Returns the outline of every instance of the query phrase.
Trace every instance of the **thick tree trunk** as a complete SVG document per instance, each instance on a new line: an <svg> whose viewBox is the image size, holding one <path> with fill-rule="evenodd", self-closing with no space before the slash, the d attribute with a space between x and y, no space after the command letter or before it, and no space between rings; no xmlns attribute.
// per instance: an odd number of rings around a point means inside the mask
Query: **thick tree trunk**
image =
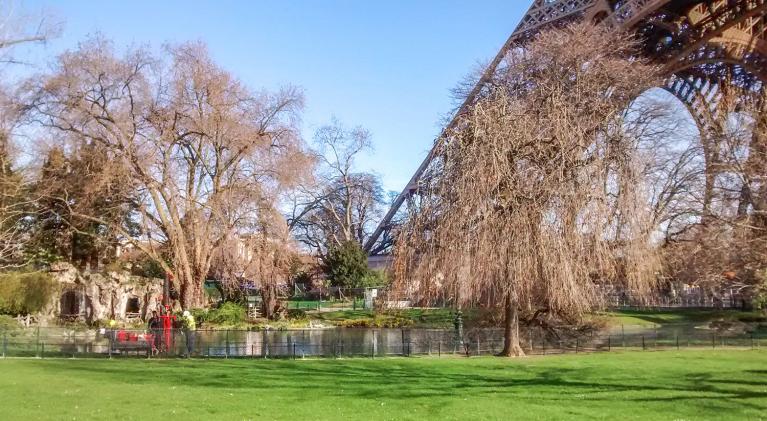
<svg viewBox="0 0 767 421"><path fill-rule="evenodd" d="M262 298L263 304L264 315L266 318L271 320L274 316L274 314L277 302L276 291L274 285L268 284L262 288L263 294Z"/></svg>
<svg viewBox="0 0 767 421"><path fill-rule="evenodd" d="M524 356L525 354L520 345L519 340L519 318L518 303L514 294L515 293L509 292L506 298L505 311L505 327L504 350L498 355L508 357L513 357Z"/></svg>
<svg viewBox="0 0 767 421"><path fill-rule="evenodd" d="M741 188L740 194L737 211L737 219L741 220L747 217L748 208L751 204L751 197L749 185L746 182Z"/></svg>
<svg viewBox="0 0 767 421"><path fill-rule="evenodd" d="M203 293L202 283L205 281L188 280L184 280L180 282L181 284L181 288L180 301L181 305L184 310L195 308L203 308L205 304Z"/></svg>

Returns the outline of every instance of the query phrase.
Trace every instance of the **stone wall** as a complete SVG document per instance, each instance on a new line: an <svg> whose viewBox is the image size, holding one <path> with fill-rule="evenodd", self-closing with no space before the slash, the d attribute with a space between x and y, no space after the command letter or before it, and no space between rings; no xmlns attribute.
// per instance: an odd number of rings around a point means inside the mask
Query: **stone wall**
<svg viewBox="0 0 767 421"><path fill-rule="evenodd" d="M91 323L101 320L106 321L113 317L120 322L136 322L148 319L147 314L151 315L151 311L156 308L162 297L162 280L131 275L126 272L98 272L80 271L69 263L58 263L51 266L52 279L58 284L56 295L50 299L48 304L38 317L41 324L46 325L54 324L60 321L79 321ZM138 311L134 314L125 314L131 297L138 300Z"/></svg>

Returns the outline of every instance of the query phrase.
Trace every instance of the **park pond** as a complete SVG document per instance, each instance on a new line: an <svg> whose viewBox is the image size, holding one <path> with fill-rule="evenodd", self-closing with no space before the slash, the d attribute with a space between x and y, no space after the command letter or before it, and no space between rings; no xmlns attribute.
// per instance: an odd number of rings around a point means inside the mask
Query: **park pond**
<svg viewBox="0 0 767 421"><path fill-rule="evenodd" d="M148 356L154 354L170 356L185 354L188 345L193 349L193 355L205 357L299 358L316 356L331 357L377 357L401 355L486 355L498 353L503 348L503 331L499 329L470 329L376 328L330 328L283 330L199 330L188 336L181 330L161 332L154 336L145 330L114 329L79 329L60 327L17 329L1 332L2 354L12 356L100 356L129 355ZM725 346L729 345L760 346L763 340L767 346L767 333L762 322L707 321L694 323L644 324L613 324L598 332L574 332L560 331L556 333L538 328L524 328L520 333L522 345L529 354L545 353L591 351L624 347L636 347Z"/></svg>

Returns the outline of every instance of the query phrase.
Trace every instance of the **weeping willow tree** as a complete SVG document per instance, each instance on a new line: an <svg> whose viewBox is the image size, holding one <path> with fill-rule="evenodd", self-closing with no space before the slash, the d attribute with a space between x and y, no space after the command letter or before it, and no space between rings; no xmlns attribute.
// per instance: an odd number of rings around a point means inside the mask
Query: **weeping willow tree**
<svg viewBox="0 0 767 421"><path fill-rule="evenodd" d="M396 291L425 300L452 302L458 307L478 305L503 309L505 324L504 356L523 356L519 335L520 313L541 313L573 320L600 305L600 285L618 281L635 290L642 290L651 281L655 266L640 173L641 160L637 147L640 128L647 125L646 115L631 104L638 95L658 83L656 68L635 58L636 41L626 35L585 24L544 32L525 46L511 51L488 85L485 93L458 121L438 145L435 165L420 185L419 200L398 239L394 266Z"/></svg>

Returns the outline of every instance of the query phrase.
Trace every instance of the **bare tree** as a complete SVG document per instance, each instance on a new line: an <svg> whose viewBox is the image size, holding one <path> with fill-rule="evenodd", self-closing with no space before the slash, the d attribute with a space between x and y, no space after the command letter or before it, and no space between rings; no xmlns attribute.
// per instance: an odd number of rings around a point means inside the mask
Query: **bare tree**
<svg viewBox="0 0 767 421"><path fill-rule="evenodd" d="M44 16L37 17L27 14L24 10L20 2L12 0L2 0L0 3L0 64L21 64L22 62L14 54L14 49L25 44L39 43L43 43L59 33L61 25L54 23L51 19Z"/></svg>
<svg viewBox="0 0 767 421"><path fill-rule="evenodd" d="M744 293L756 293L762 286L767 265L767 228L765 224L767 189L767 121L765 117L765 92L739 86L726 79L720 81L717 107L705 115L706 130L701 135L700 146L692 150L698 163L698 182L694 185L692 216L682 220L679 228L669 239L665 252L666 270L672 279L701 287L712 296L721 296L724 290Z"/></svg>
<svg viewBox="0 0 767 421"><path fill-rule="evenodd" d="M313 182L303 187L294 198L294 205L288 220L289 227L296 237L320 253L324 253L332 246L338 246L345 242L352 241L363 244L370 234L375 224L381 217L383 205L383 191L380 180L376 175L357 171L355 167L357 156L371 148L369 132L359 127L347 130L335 119L332 124L319 128L315 134L316 159L319 163L318 171Z"/></svg>
<svg viewBox="0 0 767 421"><path fill-rule="evenodd" d="M636 43L626 35L586 24L543 32L526 46L511 50L487 91L438 145L437 166L421 187L419 205L399 235L395 256L395 284L398 290L425 299L439 299L461 306L479 304L505 309L505 356L523 355L518 336L520 314L546 314L573 320L600 304L599 283L621 282L634 289L641 289L652 281L655 267L637 150L638 139L627 111L632 100L657 82L657 69L636 59Z"/></svg>
<svg viewBox="0 0 767 421"><path fill-rule="evenodd" d="M25 264L24 247L28 239L26 218L36 201L35 195L30 193L30 184L23 171L16 167L13 153L14 139L20 124L20 115L16 101L16 96L7 79L0 83L0 268ZM23 14L20 4L13 1L0 1L0 77L9 65L22 63L15 54L17 46L44 42L56 33L55 28L47 24L44 19L37 20Z"/></svg>
<svg viewBox="0 0 767 421"><path fill-rule="evenodd" d="M10 152L12 134L17 123L15 111L8 110L8 104L0 103L0 268L23 265L25 261L24 256L24 247L28 239L25 218L32 209L36 201L34 196L30 194L30 184L22 172L15 168L13 158ZM3 94L0 90L0 98Z"/></svg>
<svg viewBox="0 0 767 421"><path fill-rule="evenodd" d="M289 234L284 217L275 211L271 212L262 212L256 225L248 235L230 239L218 251L213 261L211 271L219 282L226 298L232 298L242 293L244 287L254 287L260 289L263 302L264 315L269 319L273 318L277 302L278 290L288 285L292 267L298 255L297 249Z"/></svg>
<svg viewBox="0 0 767 421"><path fill-rule="evenodd" d="M203 305L202 286L216 251L228 238L247 235L257 224L259 214L273 210L285 189L293 185L301 172L310 167L297 128L297 113L302 105L302 95L293 87L273 93L252 91L212 61L205 47L199 44L185 44L165 48L170 61L159 60L142 50L131 50L122 56L116 55L112 46L104 40L95 39L82 44L78 49L61 55L52 74L35 77L28 84L27 110L32 120L54 134L65 134L82 142L94 142L104 146L110 160L124 164L138 190L137 222L141 228L141 237L124 236L158 263L173 277L185 308ZM103 223L109 223L96 215L77 215Z"/></svg>

